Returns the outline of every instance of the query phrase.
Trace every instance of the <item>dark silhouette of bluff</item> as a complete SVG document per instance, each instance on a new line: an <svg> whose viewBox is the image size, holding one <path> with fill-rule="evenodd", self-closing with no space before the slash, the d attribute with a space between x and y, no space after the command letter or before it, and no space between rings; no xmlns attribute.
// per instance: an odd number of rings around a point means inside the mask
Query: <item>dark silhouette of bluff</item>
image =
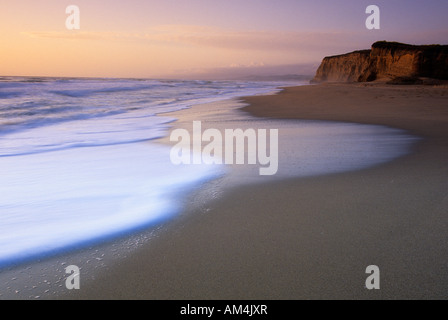
<svg viewBox="0 0 448 320"><path fill-rule="evenodd" d="M363 50L335 56L325 57L320 65L312 82L316 83L323 82L363 82L372 81L380 79L388 79L400 83L419 83L420 78L428 78L444 80L448 80L448 45L424 45L418 46L394 42L379 41L373 44L371 50Z"/></svg>

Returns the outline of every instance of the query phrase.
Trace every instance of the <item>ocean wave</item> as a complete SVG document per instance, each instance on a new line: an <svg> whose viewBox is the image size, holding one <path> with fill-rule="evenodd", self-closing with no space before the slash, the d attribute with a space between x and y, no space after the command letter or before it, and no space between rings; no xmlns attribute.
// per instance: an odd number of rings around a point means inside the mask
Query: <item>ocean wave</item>
<svg viewBox="0 0 448 320"><path fill-rule="evenodd" d="M4 78L0 82L0 175L3 179L0 188L0 265L29 259L129 232L164 220L178 212L182 197L193 188L206 181L222 174L222 167L200 166L175 167L171 165L168 148L147 141L166 135L170 123L176 119L155 115L183 109L196 104L273 91L278 83L199 81L175 81L135 79Z"/></svg>
<svg viewBox="0 0 448 320"><path fill-rule="evenodd" d="M169 148L158 145L136 144L128 144L116 146L81 149L71 149L49 153L20 156L9 158L0 158L0 173L2 177L0 205L0 266L25 261L121 235L159 223L173 216L179 209L179 199L198 184L222 174L219 168L208 166L182 167L169 165L166 161L169 156Z"/></svg>
<svg viewBox="0 0 448 320"><path fill-rule="evenodd" d="M68 97L83 97L100 94L111 94L123 92L135 91L139 91L153 89L155 86L131 86L127 87L118 87L106 88L94 89L72 90L71 89L65 90L58 90L48 91L51 93L60 95Z"/></svg>
<svg viewBox="0 0 448 320"><path fill-rule="evenodd" d="M0 92L0 99L6 99L19 97L25 93L18 91L10 91L8 92Z"/></svg>

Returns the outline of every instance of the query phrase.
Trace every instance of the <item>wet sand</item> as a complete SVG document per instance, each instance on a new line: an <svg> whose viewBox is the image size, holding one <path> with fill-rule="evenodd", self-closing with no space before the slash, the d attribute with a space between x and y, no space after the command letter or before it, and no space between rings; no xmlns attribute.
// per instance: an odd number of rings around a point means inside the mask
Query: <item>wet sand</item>
<svg viewBox="0 0 448 320"><path fill-rule="evenodd" d="M409 155L370 169L315 177L292 179L232 188L217 199L206 203L201 209L190 208L178 218L168 223L166 230L98 275L79 290L58 297L80 299L407 299L448 298L448 88L442 87L331 84L288 88L278 95L244 98L251 105L242 109L257 117L343 121L385 125L406 130L423 138ZM379 266L381 273L381 290L365 289L366 268L369 264Z"/></svg>

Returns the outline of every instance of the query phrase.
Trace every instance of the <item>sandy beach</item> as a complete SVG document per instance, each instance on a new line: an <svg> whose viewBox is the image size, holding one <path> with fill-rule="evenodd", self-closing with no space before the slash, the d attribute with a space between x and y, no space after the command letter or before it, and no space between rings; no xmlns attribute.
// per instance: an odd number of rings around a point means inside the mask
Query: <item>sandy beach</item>
<svg viewBox="0 0 448 320"><path fill-rule="evenodd" d="M328 84L287 88L278 95L244 98L249 105L242 110L254 116L284 119L317 119L385 125L406 130L423 138L409 155L370 169L308 178L292 179L231 189L206 205L207 209L187 208L187 212L167 224L166 230L137 250L96 276L94 280L84 284L82 290L59 296L64 299L422 299L448 298L448 238L446 233L448 205L448 91L446 87L417 86L387 86L383 84ZM381 290L365 289L365 268L370 265L378 265L381 272Z"/></svg>
<svg viewBox="0 0 448 320"><path fill-rule="evenodd" d="M448 19L448 1L411 1L404 6L398 1L361 2L347 1L183 1L81 1L70 4L55 0L43 1L4 1L0 85L0 300L151 300L161 312L180 316L261 315L267 306L271 317L281 310L299 314L298 300L448 300ZM292 300L286 307L276 308L274 301Z"/></svg>

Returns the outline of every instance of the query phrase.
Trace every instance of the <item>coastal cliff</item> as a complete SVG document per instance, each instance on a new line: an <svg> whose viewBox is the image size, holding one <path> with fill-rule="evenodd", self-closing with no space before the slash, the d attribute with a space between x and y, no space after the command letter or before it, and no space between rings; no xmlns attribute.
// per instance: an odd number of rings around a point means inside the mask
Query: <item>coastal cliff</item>
<svg viewBox="0 0 448 320"><path fill-rule="evenodd" d="M312 82L352 82L356 81L361 82L372 81L380 79L417 79L421 77L448 80L448 45L431 45L417 46L393 42L387 42L383 41L374 43L370 50L363 50L336 56L325 57L320 65Z"/></svg>

